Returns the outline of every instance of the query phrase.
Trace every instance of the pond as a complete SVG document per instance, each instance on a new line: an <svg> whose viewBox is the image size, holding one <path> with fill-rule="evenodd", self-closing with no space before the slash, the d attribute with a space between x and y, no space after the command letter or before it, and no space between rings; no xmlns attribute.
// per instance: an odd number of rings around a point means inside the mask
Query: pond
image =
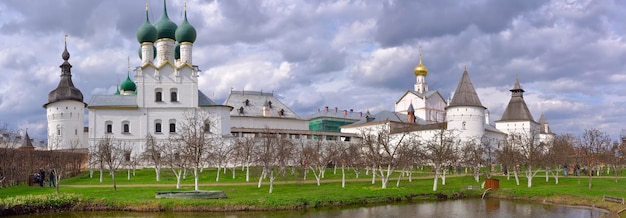
<svg viewBox="0 0 626 218"><path fill-rule="evenodd" d="M606 211L593 208L559 205L495 199L464 199L460 200L438 201L429 201L413 203L365 206L349 208L332 208L290 211L248 212L232 212L226 213L204 212L185 213L181 212L148 213L134 212L76 212L30 215L17 217L36 217L40 218L55 217L150 217L158 218L181 217L221 217L228 218L269 217L314 217L329 218L341 217L345 218L370 217L465 217L531 217L535 218L574 217L598 217L604 215Z"/></svg>

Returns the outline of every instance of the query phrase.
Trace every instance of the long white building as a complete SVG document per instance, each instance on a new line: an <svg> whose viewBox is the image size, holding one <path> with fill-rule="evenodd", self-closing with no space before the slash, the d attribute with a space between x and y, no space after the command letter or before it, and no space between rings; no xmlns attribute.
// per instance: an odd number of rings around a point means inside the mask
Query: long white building
<svg viewBox="0 0 626 218"><path fill-rule="evenodd" d="M486 140L501 141L514 137L534 138L539 141L551 141L554 137L543 114L539 122L534 120L523 98L523 91L516 77L511 98L501 120L495 121L495 126L491 124L489 111L483 106L470 78L466 67L463 72L457 87L451 100L446 101L438 91L429 91L426 79L428 71L422 62L422 58L420 53L419 65L413 70L416 77L416 83L413 90L407 90L395 103L395 111L384 111L374 114L367 113L365 117L359 121L352 124L341 127L341 132L359 134L366 131L385 129L389 130L393 133L412 133L417 134L424 140L429 140L441 129L449 130L463 142Z"/></svg>

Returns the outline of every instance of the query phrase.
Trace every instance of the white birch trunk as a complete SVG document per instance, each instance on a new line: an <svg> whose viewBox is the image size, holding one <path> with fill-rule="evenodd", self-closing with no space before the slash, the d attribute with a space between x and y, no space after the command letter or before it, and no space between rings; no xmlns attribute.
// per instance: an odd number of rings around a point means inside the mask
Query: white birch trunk
<svg viewBox="0 0 626 218"><path fill-rule="evenodd" d="M514 171L514 175L516 182L516 183L519 187L519 184L520 186L519 179L517 171L517 168L515 168Z"/></svg>
<svg viewBox="0 0 626 218"><path fill-rule="evenodd" d="M219 182L220 174L220 169L221 169L219 165L218 166L216 173L216 182Z"/></svg>
<svg viewBox="0 0 626 218"><path fill-rule="evenodd" d="M442 186L445 186L446 184L446 174L447 170L445 168L444 166L444 168L440 170L443 172L441 176L442 184Z"/></svg>
<svg viewBox="0 0 626 218"><path fill-rule="evenodd" d="M267 172L266 171L264 167L263 170L259 178L258 184L258 188L260 188L262 183L262 179L263 179L265 175L263 175Z"/></svg>
<svg viewBox="0 0 626 218"><path fill-rule="evenodd" d="M131 176L131 170L129 167L127 170L127 180L130 180Z"/></svg>
<svg viewBox="0 0 626 218"><path fill-rule="evenodd" d="M439 166L435 166L435 173L433 185L433 191L437 191L438 180L439 172Z"/></svg>
<svg viewBox="0 0 626 218"><path fill-rule="evenodd" d="M104 169L100 168L100 177L99 180L101 184L103 181L103 170Z"/></svg>
<svg viewBox="0 0 626 218"><path fill-rule="evenodd" d="M194 167L194 187L195 191L198 191L199 189L199 183L198 185L199 180L199 176L198 173L199 175L198 168L196 167Z"/></svg>
<svg viewBox="0 0 626 218"><path fill-rule="evenodd" d="M249 182L250 180L250 165L249 163L245 164L247 165L246 168L246 182Z"/></svg>
<svg viewBox="0 0 626 218"><path fill-rule="evenodd" d="M375 180L376 176L375 170L376 169L372 168L372 184L375 184Z"/></svg>
<svg viewBox="0 0 626 218"><path fill-rule="evenodd" d="M345 188L345 180L346 182L345 173L345 168L343 162L342 164L341 170L342 174L342 188Z"/></svg>
<svg viewBox="0 0 626 218"><path fill-rule="evenodd" d="M156 179L157 182L160 181L160 176L161 178L160 171L161 170L160 167L155 167Z"/></svg>
<svg viewBox="0 0 626 218"><path fill-rule="evenodd" d="M274 182L273 170L270 171L270 176L269 181L270 179L270 184L269 193L272 193L273 191L273 180Z"/></svg>

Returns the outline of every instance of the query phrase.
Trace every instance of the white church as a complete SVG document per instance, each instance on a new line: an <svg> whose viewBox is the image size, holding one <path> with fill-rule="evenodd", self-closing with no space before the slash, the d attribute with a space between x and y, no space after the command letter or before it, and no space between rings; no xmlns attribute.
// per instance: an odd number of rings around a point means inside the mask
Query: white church
<svg viewBox="0 0 626 218"><path fill-rule="evenodd" d="M502 141L512 137L536 138L540 142L551 141L554 137L543 114L538 122L534 120L523 98L523 91L516 76L511 98L500 120L496 121L494 126L491 122L489 112L482 104L471 81L466 67L451 100L446 101L439 91L429 91L426 79L428 71L422 62L421 53L419 63L414 69L416 80L413 90L407 90L395 103L395 111L384 111L374 114L367 113L365 118L352 124L341 127L341 132L359 134L365 131L375 131L386 128L392 132L403 134L409 132L418 134L425 140L432 138L436 132L442 129L449 130L455 134L461 141L466 142L470 141L479 142L484 139L498 141Z"/></svg>

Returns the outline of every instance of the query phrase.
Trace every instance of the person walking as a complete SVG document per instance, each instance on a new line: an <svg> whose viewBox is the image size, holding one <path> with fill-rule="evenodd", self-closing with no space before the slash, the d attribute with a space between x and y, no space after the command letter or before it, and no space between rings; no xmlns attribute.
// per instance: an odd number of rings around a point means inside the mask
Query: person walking
<svg viewBox="0 0 626 218"><path fill-rule="evenodd" d="M40 178L40 187L44 187L45 181L46 180L45 173L46 173L44 169L42 167L39 172L41 180Z"/></svg>
<svg viewBox="0 0 626 218"><path fill-rule="evenodd" d="M55 174L53 169L50 169L49 176L49 187L56 187L55 182Z"/></svg>

